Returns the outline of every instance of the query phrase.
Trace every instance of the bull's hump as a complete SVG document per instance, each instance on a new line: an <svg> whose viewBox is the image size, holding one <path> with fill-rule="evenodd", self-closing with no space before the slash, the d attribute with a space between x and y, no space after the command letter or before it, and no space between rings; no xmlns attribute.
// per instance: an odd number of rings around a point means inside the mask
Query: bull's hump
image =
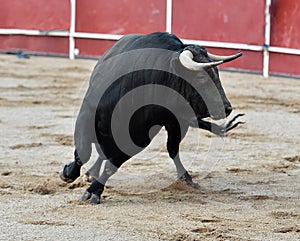
<svg viewBox="0 0 300 241"><path fill-rule="evenodd" d="M102 57L102 62L112 57L125 52L130 51L137 49L148 48L158 48L176 51L178 51L183 48L183 44L175 35L164 32L155 32L147 35L141 34L130 34L123 37L112 46Z"/></svg>
<svg viewBox="0 0 300 241"><path fill-rule="evenodd" d="M104 61L116 55L120 54L124 52L127 45L129 43L133 41L138 38L142 37L144 35L140 34L129 34L124 36L114 44L111 48L106 51L102 57L103 62Z"/></svg>

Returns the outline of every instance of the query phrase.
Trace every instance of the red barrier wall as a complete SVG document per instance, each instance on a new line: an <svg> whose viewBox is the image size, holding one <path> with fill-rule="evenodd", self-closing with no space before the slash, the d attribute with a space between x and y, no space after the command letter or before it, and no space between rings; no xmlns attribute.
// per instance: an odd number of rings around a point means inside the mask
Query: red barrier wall
<svg viewBox="0 0 300 241"><path fill-rule="evenodd" d="M16 0L0 0L0 28L15 29L40 30L46 31L55 30L68 30L70 25L70 0L51 0L51 2L44 0L28 0L24 1ZM0 35L0 50L6 51L18 49L35 52L44 53L68 54L69 43L68 42L68 38L56 37L25 36L15 36Z"/></svg>
<svg viewBox="0 0 300 241"><path fill-rule="evenodd" d="M166 7L166 1L164 0L149 1L133 0L88 0L90 1L82 0L77 0L76 4L77 12L76 31L79 32L102 33L111 34L121 34L121 35L133 33L148 33L158 31L165 31ZM80 55L94 55L99 56L109 47L115 42L109 41L78 39L76 42L76 46L80 51Z"/></svg>
<svg viewBox="0 0 300 241"><path fill-rule="evenodd" d="M265 0L253 0L249 1L241 0L173 0L172 15L172 32L184 39L206 40L211 41L241 43L261 46L264 44ZM145 33L157 31L166 31L166 0L141 1L137 0L76 0L76 32L104 33L112 34ZM70 0L28 0L24 1L16 0L0 0L0 28L6 28L31 29L47 31L54 30L68 30L70 25ZM300 49L300 0L273 0L271 10L272 15L271 24L271 46L286 47ZM0 35L0 51L8 51L12 49L20 49L28 51L43 53L50 53L67 55L69 51L69 37L55 37L45 36L41 37L12 35ZM270 53L270 71L274 73L282 73L300 75L300 56L274 53ZM263 62L263 52L244 51L244 56L238 60L222 65L223 68L236 68L262 72ZM80 56L99 56L115 42L110 40L99 40L75 38L75 45L80 51ZM237 50L217 48L208 48L210 52L218 54L233 54Z"/></svg>
<svg viewBox="0 0 300 241"><path fill-rule="evenodd" d="M20 35L8 36L0 35L0 51L12 51L19 50L31 52L43 53L56 54L60 54L67 55L69 50L68 51L69 42L68 38L58 37L36 36L26 36Z"/></svg>
<svg viewBox="0 0 300 241"><path fill-rule="evenodd" d="M45 0L28 0L24 1L16 0L0 0L0 28L13 28L26 29L45 30L60 29L65 30L69 29L70 21L70 2L67 0L53 0L49 1Z"/></svg>
<svg viewBox="0 0 300 241"><path fill-rule="evenodd" d="M133 0L124 1L116 0L77 0L77 14L76 31L80 32L103 33L118 34L141 33L147 33L157 31L165 31L165 20L166 4L164 0L149 1Z"/></svg>
<svg viewBox="0 0 300 241"><path fill-rule="evenodd" d="M272 17L271 26L271 46L284 47L291 48L300 49L300 0L273 0L271 10ZM275 53L270 53L270 72L275 73L284 73L296 75L300 75L300 56L294 55L290 55Z"/></svg>
<svg viewBox="0 0 300 241"><path fill-rule="evenodd" d="M264 27L264 1L260 0L243 1L239 0L228 0L224 1L216 0L173 0L173 32L179 35L180 37L190 39L197 39L213 41L225 42L242 43L260 45L264 40Z"/></svg>
<svg viewBox="0 0 300 241"><path fill-rule="evenodd" d="M264 15L265 1L259 0L244 1L242 0L228 0L224 1L216 0L173 0L173 32L181 38L188 39L195 39L222 42L243 43L247 44L260 45L264 44ZM220 68L238 68L256 71L262 71L262 53L260 52L243 51L244 55L239 61L234 61L220 66ZM230 55L236 52L236 50L220 49L211 48L210 51L217 54L224 55Z"/></svg>

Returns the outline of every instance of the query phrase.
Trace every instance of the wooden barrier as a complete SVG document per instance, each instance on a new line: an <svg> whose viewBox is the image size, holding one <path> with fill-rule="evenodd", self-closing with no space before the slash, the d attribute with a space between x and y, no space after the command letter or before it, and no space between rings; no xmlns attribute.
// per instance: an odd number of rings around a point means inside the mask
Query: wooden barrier
<svg viewBox="0 0 300 241"><path fill-rule="evenodd" d="M99 56L117 40L125 34L134 33L148 33L158 31L168 31L177 35L187 43L194 42L205 46L212 52L218 54L234 54L238 48L244 51L244 58L222 65L222 68L231 68L261 72L267 77L269 72L290 75L300 75L300 40L298 36L300 32L300 2L296 0L253 0L249 1L239 0L153 0L149 1L131 0L50 0L29 0L25 1L13 0L0 0L0 52L20 50L42 54L69 55L72 59L77 52L80 57L91 56Z"/></svg>

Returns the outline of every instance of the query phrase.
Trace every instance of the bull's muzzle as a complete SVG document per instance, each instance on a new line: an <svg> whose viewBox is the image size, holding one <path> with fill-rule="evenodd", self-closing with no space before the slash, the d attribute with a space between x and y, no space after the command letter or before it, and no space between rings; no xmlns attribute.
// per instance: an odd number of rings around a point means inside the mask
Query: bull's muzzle
<svg viewBox="0 0 300 241"><path fill-rule="evenodd" d="M209 116L214 120L217 120L224 119L230 115L233 109L230 105L226 105L225 107L224 105L224 111L221 112L223 113L214 113Z"/></svg>

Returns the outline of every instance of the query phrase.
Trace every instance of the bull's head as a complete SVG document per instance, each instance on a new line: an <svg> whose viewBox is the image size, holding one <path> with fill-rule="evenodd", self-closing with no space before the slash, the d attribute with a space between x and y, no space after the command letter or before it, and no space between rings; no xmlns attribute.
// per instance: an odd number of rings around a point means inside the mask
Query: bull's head
<svg viewBox="0 0 300 241"><path fill-rule="evenodd" d="M205 48L197 45L187 45L179 56L180 63L186 68L193 71L198 71L195 73L202 73L201 80L201 86L200 101L198 98L190 101L201 107L206 106L205 109L198 109L197 112L198 118L211 117L214 119L221 119L227 117L231 113L232 109L231 105L225 94L220 80L217 66L223 63L231 61L241 56L243 54L239 51L237 54L229 56L220 56L211 54L207 52ZM200 103L204 101L204 105Z"/></svg>

